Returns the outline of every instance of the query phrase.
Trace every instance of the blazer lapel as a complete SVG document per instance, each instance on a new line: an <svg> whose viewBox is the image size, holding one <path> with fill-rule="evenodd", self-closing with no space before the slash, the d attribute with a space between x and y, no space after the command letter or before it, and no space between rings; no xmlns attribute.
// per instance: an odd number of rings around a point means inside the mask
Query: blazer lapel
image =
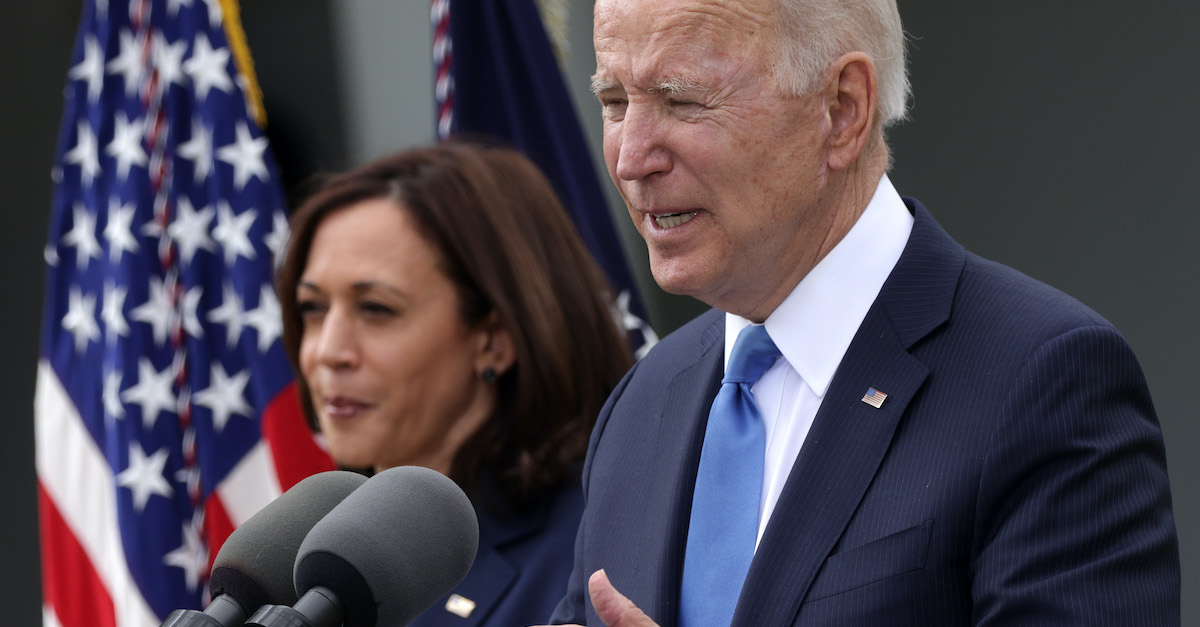
<svg viewBox="0 0 1200 627"><path fill-rule="evenodd" d="M965 251L942 231L919 203L909 202L917 220L906 249L858 331L840 365L791 472L752 563L733 622L738 625L780 625L793 623L816 573L837 542L878 470L905 410L927 377L928 369L907 352L911 346L948 319L954 290L965 260ZM871 387L888 395L878 409L861 400Z"/></svg>
<svg viewBox="0 0 1200 627"><path fill-rule="evenodd" d="M656 437L656 442L667 443L659 451L658 461L653 466L659 474L647 478L662 487L656 498L667 504L667 510L660 515L648 515L645 519L659 522L663 535L646 538L651 542L642 547L648 564L654 564L655 568L647 569L641 584L655 590L649 607L644 608L665 627L677 624L680 587L687 529L700 451L709 410L720 384L723 370L724 315L713 315L715 322L702 333L699 353L693 361L676 374L666 388L662 408L655 421L660 431Z"/></svg>
<svg viewBox="0 0 1200 627"><path fill-rule="evenodd" d="M429 624L445 624L447 618L444 613L454 614L453 623L468 627L483 624L513 584L520 571L519 565L512 562L503 552L508 545L540 532L546 526L547 514L545 506L541 504L534 510L522 516L503 516L482 505L477 505L476 510L480 531L479 545L475 562L465 577L454 589L451 595L427 611ZM419 625L422 621L418 620L414 625Z"/></svg>
<svg viewBox="0 0 1200 627"><path fill-rule="evenodd" d="M874 334L872 341L854 341L827 393L770 520L750 568L733 624L748 625L790 625L817 571L845 528L884 456L903 411L928 374L924 366L901 350L893 335L881 326L883 316L877 315L859 330ZM889 395L878 410L860 399L873 387Z"/></svg>

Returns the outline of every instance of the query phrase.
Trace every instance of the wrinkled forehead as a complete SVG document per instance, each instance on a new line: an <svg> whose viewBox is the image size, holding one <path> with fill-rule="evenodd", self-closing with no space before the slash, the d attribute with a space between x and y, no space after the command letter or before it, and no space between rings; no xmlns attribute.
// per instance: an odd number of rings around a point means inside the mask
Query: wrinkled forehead
<svg viewBox="0 0 1200 627"><path fill-rule="evenodd" d="M701 22L709 22L716 26L738 30L756 23L761 24L774 10L780 0L595 0L595 31L621 25L681 25Z"/></svg>
<svg viewBox="0 0 1200 627"><path fill-rule="evenodd" d="M595 5L594 40L598 66L597 79L603 81L614 80L613 73L624 73L652 80L659 78L645 74L671 71L666 65L700 63L706 58L740 56L747 51L757 49L770 37L769 26L774 0L597 0Z"/></svg>

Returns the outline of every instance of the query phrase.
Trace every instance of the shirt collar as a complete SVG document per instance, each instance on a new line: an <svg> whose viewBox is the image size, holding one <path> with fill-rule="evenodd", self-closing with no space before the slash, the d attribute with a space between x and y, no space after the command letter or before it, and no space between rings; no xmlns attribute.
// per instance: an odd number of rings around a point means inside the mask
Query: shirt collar
<svg viewBox="0 0 1200 627"><path fill-rule="evenodd" d="M796 286L765 322L768 333L790 365L817 395L823 397L835 372L864 318L901 255L911 232L914 219L888 177L884 175L867 207L848 233ZM727 363L738 334L751 323L748 319L726 313L725 363Z"/></svg>

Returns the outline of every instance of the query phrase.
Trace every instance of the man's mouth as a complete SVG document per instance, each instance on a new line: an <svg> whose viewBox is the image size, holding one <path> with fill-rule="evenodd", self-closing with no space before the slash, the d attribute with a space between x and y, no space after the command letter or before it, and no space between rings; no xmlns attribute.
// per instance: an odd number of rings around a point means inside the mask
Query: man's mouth
<svg viewBox="0 0 1200 627"><path fill-rule="evenodd" d="M656 215L652 216L654 222L659 228L668 229L680 226L692 220L699 212L691 211L693 212L686 212Z"/></svg>

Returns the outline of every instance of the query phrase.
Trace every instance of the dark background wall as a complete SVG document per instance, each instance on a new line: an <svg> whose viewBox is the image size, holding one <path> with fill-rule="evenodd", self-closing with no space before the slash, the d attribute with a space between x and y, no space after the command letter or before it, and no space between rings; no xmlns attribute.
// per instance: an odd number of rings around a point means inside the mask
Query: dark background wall
<svg viewBox="0 0 1200 627"><path fill-rule="evenodd" d="M40 326L43 271L42 251L46 240L51 193L50 169L54 156L58 125L62 112L62 94L80 8L69 3L53 1L41 3L10 3L0 13L0 185L4 198L0 213L0 269L8 296L0 314L0 398L7 399L3 420L8 426L0 446L0 500L4 505L4 515L0 519L0 544L5 568L0 573L0 603L11 609L9 624L26 626L39 625L41 616L36 511L36 482L33 458L33 395Z"/></svg>
<svg viewBox="0 0 1200 627"><path fill-rule="evenodd" d="M1200 4L1194 0L981 3L899 0L910 42L914 103L910 120L892 133L893 180L903 194L919 197L955 237L976 252L1016 267L1079 298L1113 321L1126 335L1145 367L1167 442L1183 568L1184 625L1200 625L1200 492L1192 486L1200 477L1200 422L1193 418L1200 338L1194 323L1200 319L1200 122L1196 113L1200 97ZM0 525L5 568L0 576L0 599L6 609L5 625L36 625L40 619L32 406L41 312L42 260L51 190L50 172L61 113L61 98L80 9L78 1L46 0L7 4L0 18L0 175L5 196L0 255L9 300L0 317L0 395L10 406L0 462L7 513ZM244 23L267 99L271 139L294 194L307 172L348 167L385 148L429 141L428 122L428 54L374 53L366 44L380 40L427 51L427 2L386 3L363 0L242 0ZM570 80L593 142L597 139L598 112L584 93L591 68L589 1L572 2ZM663 333L699 309L693 301L664 295L647 284L652 320ZM372 94L392 84L401 98L393 108ZM365 146L363 125L386 140ZM384 35L361 36L365 20ZM645 253L634 246L628 254L641 267ZM412 11L420 19L395 18L396 11Z"/></svg>

